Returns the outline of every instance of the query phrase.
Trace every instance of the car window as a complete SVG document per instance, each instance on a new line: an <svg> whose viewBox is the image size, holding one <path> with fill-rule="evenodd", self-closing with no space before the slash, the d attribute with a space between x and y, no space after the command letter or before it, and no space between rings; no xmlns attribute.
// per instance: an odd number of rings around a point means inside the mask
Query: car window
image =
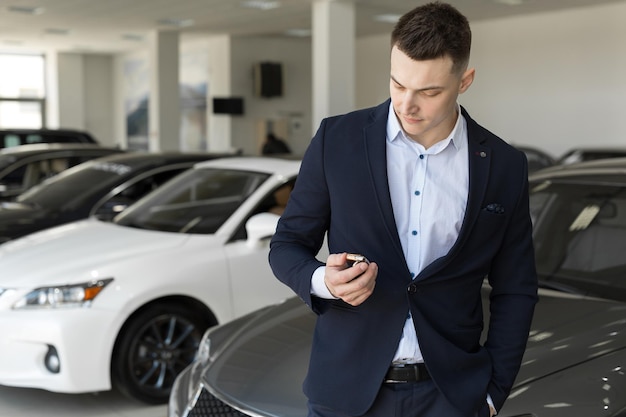
<svg viewBox="0 0 626 417"><path fill-rule="evenodd" d="M27 164L23 164L5 173L5 174L0 180L0 184L3 185L5 190L11 192L13 195L12 191L16 190L18 191L24 189L24 179L28 165Z"/></svg>
<svg viewBox="0 0 626 417"><path fill-rule="evenodd" d="M230 241L243 240L247 239L246 223L249 218L256 214L262 213L266 212L276 214L280 216L284 211L292 191L294 187L296 178L295 177L276 187L263 198L257 206L241 223L230 239Z"/></svg>
<svg viewBox="0 0 626 417"><path fill-rule="evenodd" d="M150 192L156 189L170 179L187 169L183 166L170 169L160 169L159 171L148 174L136 181L130 181L122 188L117 192L98 204L92 211L100 220L112 220L113 217L118 214Z"/></svg>
<svg viewBox="0 0 626 417"><path fill-rule="evenodd" d="M18 146L22 144L19 135L13 134L5 134L3 138L3 147L7 148L10 147Z"/></svg>
<svg viewBox="0 0 626 417"><path fill-rule="evenodd" d="M41 135L37 134L29 134L27 135L26 136L25 143L27 144L40 143L46 142L46 141Z"/></svg>
<svg viewBox="0 0 626 417"><path fill-rule="evenodd" d="M31 205L49 208L71 207L84 199L90 198L91 195L100 193L102 189L110 189L126 179L133 168L126 165L117 163L103 162L96 159L69 169L45 183L45 186L32 188L18 197L17 201Z"/></svg>
<svg viewBox="0 0 626 417"><path fill-rule="evenodd" d="M626 300L626 257L623 252L626 247L626 189L621 187L575 184L558 184L545 183L532 185L530 204L533 221L537 269L541 279L555 287L574 292L613 299Z"/></svg>
<svg viewBox="0 0 626 417"><path fill-rule="evenodd" d="M177 177L160 188L158 192L153 193L116 217L115 222L122 225L146 229L182 233L197 233L206 234L215 233L219 228L252 193L268 178L268 174L235 170L219 169L192 169Z"/></svg>

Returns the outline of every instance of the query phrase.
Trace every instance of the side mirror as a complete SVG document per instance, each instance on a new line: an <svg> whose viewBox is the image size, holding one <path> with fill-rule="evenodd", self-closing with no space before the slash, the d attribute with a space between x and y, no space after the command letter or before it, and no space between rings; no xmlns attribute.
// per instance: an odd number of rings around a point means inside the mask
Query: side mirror
<svg viewBox="0 0 626 417"><path fill-rule="evenodd" d="M261 246L263 240L270 238L274 235L280 216L272 213L263 212L255 215L249 218L245 226L247 234L247 238L246 245L252 248L257 248Z"/></svg>

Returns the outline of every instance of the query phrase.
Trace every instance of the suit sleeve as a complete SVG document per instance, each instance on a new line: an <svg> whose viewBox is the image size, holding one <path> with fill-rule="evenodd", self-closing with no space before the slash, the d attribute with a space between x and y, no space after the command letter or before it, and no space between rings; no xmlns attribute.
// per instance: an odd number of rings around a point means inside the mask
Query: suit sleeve
<svg viewBox="0 0 626 417"><path fill-rule="evenodd" d="M269 262L275 276L294 291L310 308L315 309L312 303L311 290L311 279L314 271L320 266L325 264L315 257L323 245L330 218L330 199L324 169L324 138L327 122L323 121L305 153L297 180L285 210L278 224L276 232L271 241L270 245Z"/></svg>
<svg viewBox="0 0 626 417"><path fill-rule="evenodd" d="M519 370L527 341L535 305L537 301L537 279L532 238L532 225L529 210L529 196L527 166L526 158L523 158L523 174L521 178L520 195L501 247L493 262L489 275L489 281L492 288L490 299L490 318L488 335L485 346L491 356L493 368L492 377L488 389L497 410L501 409L512 387L515 378Z"/></svg>

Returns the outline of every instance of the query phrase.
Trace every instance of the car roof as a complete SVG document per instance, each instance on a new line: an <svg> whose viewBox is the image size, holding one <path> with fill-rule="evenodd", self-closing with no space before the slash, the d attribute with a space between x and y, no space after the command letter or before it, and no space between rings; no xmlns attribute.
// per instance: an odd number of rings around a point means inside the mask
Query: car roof
<svg viewBox="0 0 626 417"><path fill-rule="evenodd" d="M135 169L140 169L146 167L191 162L193 163L205 161L210 159L226 157L232 155L228 153L196 152L157 151L151 152L143 152L138 151L115 154L99 158L92 161L101 163L105 162L112 163L123 164Z"/></svg>
<svg viewBox="0 0 626 417"><path fill-rule="evenodd" d="M35 128L4 128L0 130L0 134L5 133L64 133L77 134L91 136L89 132L77 129L65 128L54 129L48 128L37 129Z"/></svg>
<svg viewBox="0 0 626 417"><path fill-rule="evenodd" d="M104 147L98 144L86 143L39 143L35 144L28 144L5 148L0 148L0 155L29 155L54 151L74 150L91 149L102 149L114 151L115 150L122 151L121 149L110 147Z"/></svg>
<svg viewBox="0 0 626 417"><path fill-rule="evenodd" d="M593 160L563 165L557 165L537 171L529 176L529 181L543 181L547 180L556 181L563 181L585 183L601 183L613 185L626 185L626 157L617 157L597 160Z"/></svg>
<svg viewBox="0 0 626 417"><path fill-rule="evenodd" d="M252 171L281 175L287 177L295 176L298 173L301 163L300 159L295 159L275 157L257 156L237 156L239 157L223 158L217 159L200 163L194 167L198 169L211 168L232 169Z"/></svg>

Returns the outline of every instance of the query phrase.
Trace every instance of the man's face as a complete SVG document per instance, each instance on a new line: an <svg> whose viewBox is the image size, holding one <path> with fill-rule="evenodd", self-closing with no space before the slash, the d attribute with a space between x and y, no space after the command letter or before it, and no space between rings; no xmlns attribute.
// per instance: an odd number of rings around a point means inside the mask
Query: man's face
<svg viewBox="0 0 626 417"><path fill-rule="evenodd" d="M390 95L395 113L406 134L414 140L427 148L437 142L446 138L454 127L457 116L457 96L468 89L473 80L475 70L469 69L462 74L452 73L452 67L453 63L450 57L421 61L414 61L394 46L391 53Z"/></svg>

